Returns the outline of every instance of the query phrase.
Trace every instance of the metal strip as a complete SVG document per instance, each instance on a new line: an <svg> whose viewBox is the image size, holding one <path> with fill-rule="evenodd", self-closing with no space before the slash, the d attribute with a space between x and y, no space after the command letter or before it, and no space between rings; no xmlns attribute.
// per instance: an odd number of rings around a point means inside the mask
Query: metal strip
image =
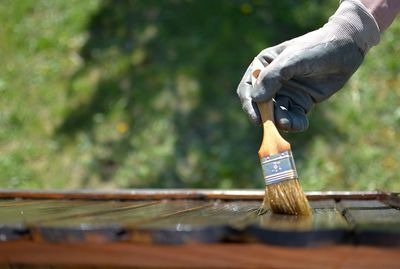
<svg viewBox="0 0 400 269"><path fill-rule="evenodd" d="M285 151L280 153L269 156L264 157L260 160L266 185L276 184L284 181L298 178L297 171L295 165L293 156L291 151Z"/></svg>

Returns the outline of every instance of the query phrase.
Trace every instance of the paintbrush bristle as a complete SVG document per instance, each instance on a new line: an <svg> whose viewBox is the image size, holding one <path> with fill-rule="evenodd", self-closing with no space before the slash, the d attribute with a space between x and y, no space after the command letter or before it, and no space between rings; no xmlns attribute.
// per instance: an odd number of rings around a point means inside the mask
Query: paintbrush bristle
<svg viewBox="0 0 400 269"><path fill-rule="evenodd" d="M308 202L306 197L299 183L298 179L292 179L284 181L277 184L273 184L266 186L264 200L262 205L258 212L262 214L270 210L274 213L282 214L301 215L311 215L311 209Z"/></svg>

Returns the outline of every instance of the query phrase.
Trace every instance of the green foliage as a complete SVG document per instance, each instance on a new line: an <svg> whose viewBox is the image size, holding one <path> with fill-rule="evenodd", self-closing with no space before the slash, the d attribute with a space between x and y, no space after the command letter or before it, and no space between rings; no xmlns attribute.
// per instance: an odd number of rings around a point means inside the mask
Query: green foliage
<svg viewBox="0 0 400 269"><path fill-rule="evenodd" d="M301 0L205 1L175 0L151 1L63 1L3 0L0 10L0 97L0 188L93 188L172 187L245 188L262 187L263 183L256 152L261 138L261 130L251 125L242 111L235 92L236 86L248 64L260 50L321 26L337 7L337 1ZM396 38L400 33L400 22L396 22L383 36L381 44L370 52L363 65L343 91L319 106L311 114L311 129L305 133L287 136L293 148L302 183L306 190L357 189L399 189L400 147L396 134L400 131L399 86L400 65L396 56L400 53L400 45Z"/></svg>

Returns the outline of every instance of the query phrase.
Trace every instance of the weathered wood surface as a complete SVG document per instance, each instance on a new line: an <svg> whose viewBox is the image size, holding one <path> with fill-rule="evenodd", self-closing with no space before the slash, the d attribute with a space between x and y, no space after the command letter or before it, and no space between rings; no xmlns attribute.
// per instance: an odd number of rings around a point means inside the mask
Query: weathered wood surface
<svg viewBox="0 0 400 269"><path fill-rule="evenodd" d="M314 250L324 249L334 252L339 261L334 268L375 268L372 261L368 262L351 258L342 252L343 248L349 249L360 257L369 253L381 253L380 263L394 269L400 263L385 260L400 254L400 211L398 205L398 196L376 192L360 193L339 193L321 194L318 199L315 193L310 203L314 214L310 217L278 215L269 213L259 216L255 213L261 202L257 194L253 193L246 197L246 192L199 192L193 191L165 192L161 193L146 191L152 198L136 199L131 192L127 197L125 192L111 195L85 192L83 196L67 193L16 193L15 198L11 198L11 192L0 194L0 225L0 263L45 263L45 259L54 254L54 258L49 258L48 263L71 265L75 255L81 254L93 258L83 265L105 265L105 259L109 265L122 266L130 263L139 266L185 267L189 262L203 268L247 267L268 266L275 268L287 268L289 263L281 261L287 258L293 262L304 259L310 259L309 268L320 266L323 261L332 262L330 256L299 257L304 248L282 248L286 246L309 247ZM271 255L271 251L279 256L274 262L268 261L262 255ZM104 252L104 257L97 256L99 260L95 261L95 251ZM259 256L248 253L253 247ZM128 249L140 254L128 255ZM364 252L355 252L361 245ZM147 248L151 255L142 251ZM101 246L116 246L108 249ZM140 193L138 197L143 197L145 193ZM350 259L345 263L342 258ZM152 257L157 257L159 264ZM378 246L385 246L382 250ZM365 246L376 246L371 248Z"/></svg>
<svg viewBox="0 0 400 269"><path fill-rule="evenodd" d="M388 199L382 199L382 201L374 200L367 201L363 200L343 200L338 203L338 208L344 216L349 224L352 228L354 235L354 240L356 244L386 245L395 245L400 246L400 211L398 207L394 207L393 202L398 203L398 201L392 197L388 203Z"/></svg>
<svg viewBox="0 0 400 269"><path fill-rule="evenodd" d="M376 241L380 244L386 242L390 245L400 245L398 237L400 230L400 211L378 200L382 194L376 193L376 200L370 198L360 200L360 193L354 195L342 196L342 200L326 199L324 194L320 200L312 200L313 215L309 217L277 215L269 213L259 216L255 213L261 202L254 200L184 199L185 198L142 200L105 200L53 199L0 199L0 240L30 239L54 242L65 242L88 241L94 242L117 241L148 242L174 244L192 241L212 243L226 240L257 241L270 244L296 246L304 246L341 243L361 243L372 244ZM379 232L378 240L361 240L356 237L364 238L366 232Z"/></svg>

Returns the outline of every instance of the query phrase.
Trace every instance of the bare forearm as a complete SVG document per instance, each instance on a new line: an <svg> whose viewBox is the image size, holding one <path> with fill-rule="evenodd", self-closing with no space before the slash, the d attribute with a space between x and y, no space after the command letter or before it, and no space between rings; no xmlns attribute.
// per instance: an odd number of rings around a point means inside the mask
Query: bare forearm
<svg viewBox="0 0 400 269"><path fill-rule="evenodd" d="M400 11L400 0L359 0L368 10L372 14L376 21L380 29L380 33L387 29L399 13Z"/></svg>

